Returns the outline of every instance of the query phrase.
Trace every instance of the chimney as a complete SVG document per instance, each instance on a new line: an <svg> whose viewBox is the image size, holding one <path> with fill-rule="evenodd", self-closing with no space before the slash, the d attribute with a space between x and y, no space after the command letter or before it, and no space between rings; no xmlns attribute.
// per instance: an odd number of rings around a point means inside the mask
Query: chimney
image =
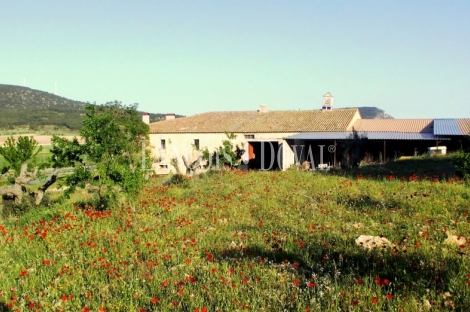
<svg viewBox="0 0 470 312"><path fill-rule="evenodd" d="M333 106L333 96L329 93L331 92L327 92L323 97L323 101L322 110L332 110Z"/></svg>
<svg viewBox="0 0 470 312"><path fill-rule="evenodd" d="M173 113L167 113L166 116L166 120L171 120L175 119L175 114Z"/></svg>
<svg viewBox="0 0 470 312"><path fill-rule="evenodd" d="M263 113L269 112L268 111L267 106L265 105L260 105L259 108L258 112Z"/></svg>
<svg viewBox="0 0 470 312"><path fill-rule="evenodd" d="M148 125L150 123L149 114L150 113L145 113L145 111L142 115L142 121L146 124Z"/></svg>

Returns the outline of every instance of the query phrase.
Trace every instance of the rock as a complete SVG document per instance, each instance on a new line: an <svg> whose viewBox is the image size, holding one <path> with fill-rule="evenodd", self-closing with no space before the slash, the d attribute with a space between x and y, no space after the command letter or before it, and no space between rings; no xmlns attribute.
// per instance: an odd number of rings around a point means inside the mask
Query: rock
<svg viewBox="0 0 470 312"><path fill-rule="evenodd" d="M445 239L444 244L451 245L458 245L456 246L464 245L466 244L466 240L465 238L461 236L451 235L448 234L448 237Z"/></svg>
<svg viewBox="0 0 470 312"><path fill-rule="evenodd" d="M368 250L374 249L379 247L380 248L389 247L392 245L390 241L383 237L378 236L360 235L355 241L357 245L361 246L365 249L370 249Z"/></svg>

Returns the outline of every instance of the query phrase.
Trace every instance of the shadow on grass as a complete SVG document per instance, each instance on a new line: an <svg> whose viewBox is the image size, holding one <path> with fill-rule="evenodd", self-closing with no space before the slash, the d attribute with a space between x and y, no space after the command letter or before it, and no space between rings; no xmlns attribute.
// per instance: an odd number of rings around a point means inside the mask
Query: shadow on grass
<svg viewBox="0 0 470 312"><path fill-rule="evenodd" d="M0 303L0 312L8 312L12 310L5 304L6 303L1 302Z"/></svg>
<svg viewBox="0 0 470 312"><path fill-rule="evenodd" d="M385 285L394 285L388 290L395 294L412 295L419 299L429 295L429 290L433 293L450 291L455 293L455 282L455 278L460 271L461 262L457 258L449 259L442 263L437 263L431 258L394 249L365 251L359 246L347 246L346 250L340 250L336 247L314 244L316 245L305 246L305 251L293 252L284 250L272 245L223 250L210 250L211 255L218 261L232 262L234 258L238 260L258 261L263 258L265 264L279 271L289 272L309 280L314 276L321 277L327 275L332 278L336 275L336 280L339 285L343 284L345 289L363 281L369 280L381 287ZM456 309L466 309L465 290L461 290L463 294L453 297ZM389 280L385 284L379 285L385 280Z"/></svg>
<svg viewBox="0 0 470 312"><path fill-rule="evenodd" d="M342 175L354 178L359 175L364 177L383 178L386 176L393 176L397 178L403 177L407 178L413 175L420 177L425 177L442 179L446 179L450 178L456 174L456 169L452 161L452 156L438 156L436 157L418 157L405 159L401 159L394 161L387 162L386 164L370 164L348 170L335 170L334 173L338 175Z"/></svg>

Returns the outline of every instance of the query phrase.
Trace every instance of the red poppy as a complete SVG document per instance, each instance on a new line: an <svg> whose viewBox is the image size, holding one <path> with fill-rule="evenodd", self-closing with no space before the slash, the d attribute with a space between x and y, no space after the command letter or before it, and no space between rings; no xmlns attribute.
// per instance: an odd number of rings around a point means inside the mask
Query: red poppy
<svg viewBox="0 0 470 312"><path fill-rule="evenodd" d="M386 298L389 300L393 299L394 296L392 294L388 294L387 293Z"/></svg>
<svg viewBox="0 0 470 312"><path fill-rule="evenodd" d="M376 297L375 296L372 300L372 304L377 304L378 302L378 298Z"/></svg>
<svg viewBox="0 0 470 312"><path fill-rule="evenodd" d="M159 301L160 300L156 297L153 297L151 300L151 301L153 304L157 304Z"/></svg>

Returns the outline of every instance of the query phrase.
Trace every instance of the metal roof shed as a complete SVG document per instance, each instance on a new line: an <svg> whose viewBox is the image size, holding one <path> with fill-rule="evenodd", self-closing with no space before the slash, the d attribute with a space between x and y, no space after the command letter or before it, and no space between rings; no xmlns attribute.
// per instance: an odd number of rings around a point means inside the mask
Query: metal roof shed
<svg viewBox="0 0 470 312"><path fill-rule="evenodd" d="M433 134L436 136L450 135L454 136L458 136L463 135L461 130L457 122L457 120L452 118L453 119L434 119L434 125Z"/></svg>

